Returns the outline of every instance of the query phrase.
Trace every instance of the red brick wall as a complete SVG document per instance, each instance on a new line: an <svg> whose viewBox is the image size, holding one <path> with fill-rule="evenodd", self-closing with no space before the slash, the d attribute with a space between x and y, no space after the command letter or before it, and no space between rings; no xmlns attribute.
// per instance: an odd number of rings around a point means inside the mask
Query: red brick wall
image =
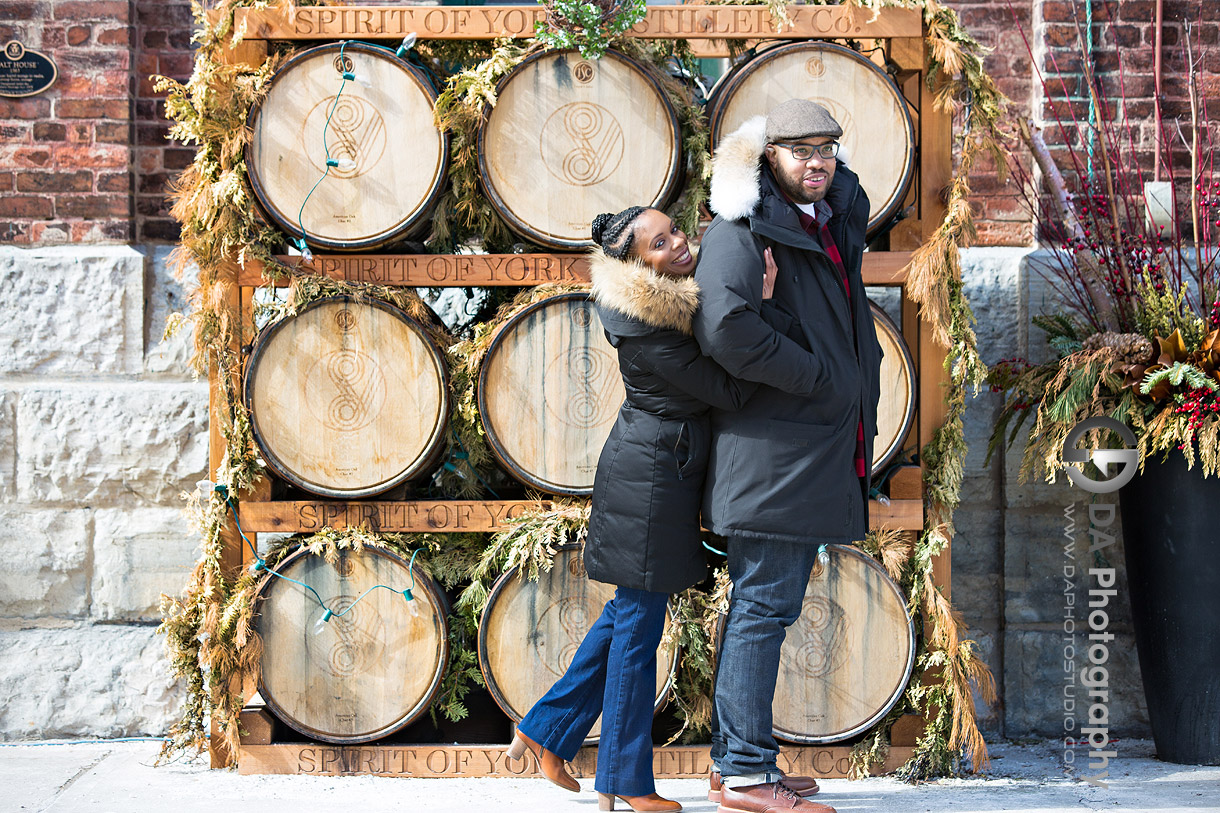
<svg viewBox="0 0 1220 813"><path fill-rule="evenodd" d="M74 242L174 240L178 233L165 211L163 189L168 173L185 166L192 152L167 145L162 103L155 99L146 75L157 71L183 79L191 73L190 35L192 30L188 0L122 1L99 0L0 0L0 43L14 38L52 57L60 70L56 83L45 93L23 99L0 98L0 240L20 244Z"/></svg>
<svg viewBox="0 0 1220 813"><path fill-rule="evenodd" d="M133 151L135 207L137 237L140 242L177 240L178 225L169 215L165 191L167 182L192 161L195 150L166 140L170 123L165 119L164 94L155 92L149 76L162 75L184 82L190 77L193 67L193 55L190 42L195 26L188 0L136 0L133 31L134 87L134 147Z"/></svg>
<svg viewBox="0 0 1220 813"><path fill-rule="evenodd" d="M128 2L86 2L78 0L51 2L5 2L0 3L0 40L18 39L30 48L49 54L59 66L59 79L49 92L22 99L0 98L0 130L3 134L0 162L0 239L18 243L130 239L131 227L128 75L131 57L126 45L129 16Z"/></svg>
<svg viewBox="0 0 1220 813"><path fill-rule="evenodd" d="M168 214L164 192L167 181L190 161L193 150L168 143L162 96L155 93L147 76L160 73L185 81L193 66L189 39L194 27L188 0L0 0L0 43L16 37L29 47L49 53L60 67L60 78L48 92L25 100L0 99L0 240L23 244L74 241L174 241L178 229ZM1003 0L948 0L971 32L992 50L984 64L1019 113L1050 113L1020 32L1025 30L1051 83L1051 101L1063 96L1048 54L1064 73L1066 84L1078 94L1081 60L1074 19L1084 20L1084 0L1012 0L1012 10ZM1129 117L1139 120L1141 157L1148 171L1152 161L1152 53L1154 0L1094 1L1096 70L1108 89L1116 85L1120 60L1124 68ZM1220 3L1212 0L1164 0L1164 99L1166 116L1187 115L1181 47L1184 20L1197 21L1202 42L1213 47L1206 55L1204 95L1220 99ZM1033 231L1014 181L1002 182L994 167L983 165L972 183L982 245L1027 245ZM1208 117L1220 120L1220 100L1209 107ZM1062 140L1050 127L1045 134L1053 145ZM1084 105L1077 105L1080 118L1087 116Z"/></svg>
<svg viewBox="0 0 1220 813"><path fill-rule="evenodd" d="M1067 171L1073 165L1064 143L1080 146L1082 132L1069 125L1066 141L1055 122L1056 113L1069 124L1073 114L1079 122L1088 122L1088 98L1083 82L1083 51L1079 40L1086 21L1086 0L1013 0L1011 11L1006 2L950 0L968 29L984 44L996 49L986 58L987 69L1013 103L1013 112L1026 116L1036 112L1059 166ZM1151 180L1156 132L1153 114L1154 82L1155 0L1093 0L1094 39L1093 65L1106 97L1126 97L1125 114L1131 123L1136 157ZM1165 117L1189 120L1183 41L1186 20L1195 25L1192 41L1205 47L1203 94L1213 100L1206 114L1214 121L1220 118L1220 3L1211 0L1163 0L1162 105ZM1025 244L1033 234L1014 182L1000 183L995 173L984 171L973 185L981 244ZM1187 191L1188 162L1180 151L1175 160L1180 200ZM1047 85L1044 89L1033 68L1021 30L1025 32L1038 57L1038 66ZM1108 114L1115 115L1117 108L1107 106Z"/></svg>
<svg viewBox="0 0 1220 813"><path fill-rule="evenodd" d="M1014 112L1028 113L1034 86L1030 68L1031 62L1021 31L1032 40L1033 0L1012 0L1011 8L1002 0L950 0L946 4L957 12L965 28L983 45L993 50L985 57L984 67L994 79L1000 91L1011 100ZM1013 180L1003 181L990 159L976 165L972 186L979 245L1028 245L1033 238L1030 217ZM960 116L955 130L960 133Z"/></svg>

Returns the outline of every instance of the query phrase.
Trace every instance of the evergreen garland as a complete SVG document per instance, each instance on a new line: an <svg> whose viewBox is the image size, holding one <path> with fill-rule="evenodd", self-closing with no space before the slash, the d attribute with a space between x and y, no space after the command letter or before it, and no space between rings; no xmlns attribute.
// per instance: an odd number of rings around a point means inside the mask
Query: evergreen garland
<svg viewBox="0 0 1220 813"><path fill-rule="evenodd" d="M981 48L961 27L955 13L935 0L848 0L845 4L875 11L892 6L922 9L928 32L929 82L936 83L938 104L948 107L964 88L970 90L960 168L951 188L948 214L932 240L917 252L909 272L909 289L940 343L949 348L948 419L925 448L927 524L902 574L914 616L926 618L917 668L938 671L946 679L926 686L914 679L906 695L907 704L930 719L904 777L914 780L957 769L963 750L975 770L986 763L986 750L974 722L971 680L987 700L990 677L948 604L931 579L931 560L947 546L960 488L965 447L961 421L968 385L979 386L985 372L976 350L970 309L960 291L958 249L972 238L968 177L977 155L996 152L996 123L1004 100L982 69ZM247 343L252 330L230 306L233 261L261 260L271 276L290 272L273 258L284 237L256 220L244 172L245 117L285 55L273 54L262 66L226 65L223 51L241 38L232 28L237 7L289 6L286 1L219 0L211 23L200 3L192 3L199 29L195 73L185 85L160 77L176 141L197 146L196 159L175 184L173 213L182 225L182 245L175 257L180 267L197 266L200 284L192 304L196 371L214 370L220 386L222 435L228 449L216 478L236 500L260 478L264 468L253 449L248 417L235 388L240 362L229 348ZM238 753L237 713L259 651L248 623L252 597L248 574L226 575L220 568L227 503L215 493L192 502L203 537L202 554L182 597L163 599L164 631L175 674L187 682L188 703L165 751L206 747L208 715L214 719L234 761ZM539 45L423 43L416 48L450 77L436 105L437 122L451 134L450 184L439 206L428 248L444 252L479 242L488 251L509 250L514 238L478 191L476 133L486 105L495 103L495 82ZM554 541L581 536L581 508L562 504L547 517L528 517L492 544L476 565L472 557L482 541L470 539L450 563L454 572L479 573L460 599L449 675L442 690L443 710L455 720L466 712L461 700L470 684L480 682L469 644L491 574L515 561L541 568ZM688 592L679 598L672 636L684 650L677 694L687 739L704 729L710 685L710 643L722 599L719 590L711 595ZM489 460L475 407L477 370L495 329L481 325L470 339L449 347L456 393L453 425L475 468ZM696 233L698 208L706 196L708 150L706 126L698 108L676 81L663 82L680 113L688 166L687 183L674 214L687 233ZM323 552L345 544L438 548L434 541L356 531L317 534L306 542ZM660 66L671 60L690 66L690 53L684 42L623 45ZM320 280L293 280L296 306L330 288ZM884 749L892 715L867 734L864 755ZM1210 438L1213 451L1220 422L1214 415L1184 437ZM1186 421L1170 422L1158 415L1161 438L1182 437ZM787 21L787 0L767 0L779 26ZM538 288L522 296L531 301L554 292Z"/></svg>

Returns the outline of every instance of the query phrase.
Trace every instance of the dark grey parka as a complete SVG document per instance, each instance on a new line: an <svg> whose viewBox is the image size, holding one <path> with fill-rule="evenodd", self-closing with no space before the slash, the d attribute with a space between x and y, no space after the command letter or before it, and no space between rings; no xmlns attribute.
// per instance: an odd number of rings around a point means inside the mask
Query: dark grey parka
<svg viewBox="0 0 1220 813"><path fill-rule="evenodd" d="M640 263L615 260L598 251L591 258L592 292L605 333L617 351L626 397L598 461L584 561L590 578L621 586L666 593L678 592L704 579L707 564L700 542L699 512L709 452L709 405L728 411L740 408L757 386L731 378L720 366L702 354L691 333L691 321L700 301L696 280L658 274Z"/></svg>
<svg viewBox="0 0 1220 813"><path fill-rule="evenodd" d="M763 384L741 411L715 409L712 418L712 450L703 509L703 524L718 534L812 543L850 543L866 534L868 478L855 477L854 464L858 421L863 420L866 461L871 461L877 418L881 352L860 274L869 204L856 175L840 162L826 199L833 212L829 227L847 270L851 295L849 303L840 274L817 240L804 233L795 207L781 194L763 158L765 118L757 116L720 143L713 166L710 205L716 216L705 234L696 273L703 299L692 326L702 350L734 376ZM770 245L779 271L772 301L780 319L760 315L763 249ZM812 383L812 396L793 395Z"/></svg>

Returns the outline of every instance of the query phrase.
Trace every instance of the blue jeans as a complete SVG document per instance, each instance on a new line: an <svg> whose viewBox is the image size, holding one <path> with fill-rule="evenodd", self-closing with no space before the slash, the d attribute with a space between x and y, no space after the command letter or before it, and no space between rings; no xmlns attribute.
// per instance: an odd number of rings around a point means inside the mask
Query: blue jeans
<svg viewBox="0 0 1220 813"><path fill-rule="evenodd" d="M517 727L523 734L567 761L574 758L598 716L602 715L595 784L597 792L627 796L641 796L655 792L651 730L656 696L656 652L664 627L668 594L619 587L583 640L566 672L524 717Z"/></svg>
<svg viewBox="0 0 1220 813"><path fill-rule="evenodd" d="M771 781L778 778L777 764L778 748L772 733L772 707L782 647L788 627L799 618L808 581L816 560L818 545L732 537L727 540L728 569L734 585L717 669L711 757L725 777L766 772Z"/></svg>

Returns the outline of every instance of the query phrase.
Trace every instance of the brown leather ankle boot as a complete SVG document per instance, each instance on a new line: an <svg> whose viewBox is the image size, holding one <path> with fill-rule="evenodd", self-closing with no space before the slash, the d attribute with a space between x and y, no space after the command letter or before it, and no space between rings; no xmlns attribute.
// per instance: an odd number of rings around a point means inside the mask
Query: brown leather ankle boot
<svg viewBox="0 0 1220 813"><path fill-rule="evenodd" d="M616 798L621 800L629 805L631 809L637 813L675 813L682 810L681 804L675 801L664 798L655 793L644 796L627 796L599 793L599 811L614 811Z"/></svg>
<svg viewBox="0 0 1220 813"><path fill-rule="evenodd" d="M577 780L568 773L564 760L552 752L542 747L519 731L514 734L514 740L507 752L507 756L514 759L519 759L523 756L526 749L532 752L538 761L542 773L548 780L562 788L574 792L579 792L580 786Z"/></svg>

